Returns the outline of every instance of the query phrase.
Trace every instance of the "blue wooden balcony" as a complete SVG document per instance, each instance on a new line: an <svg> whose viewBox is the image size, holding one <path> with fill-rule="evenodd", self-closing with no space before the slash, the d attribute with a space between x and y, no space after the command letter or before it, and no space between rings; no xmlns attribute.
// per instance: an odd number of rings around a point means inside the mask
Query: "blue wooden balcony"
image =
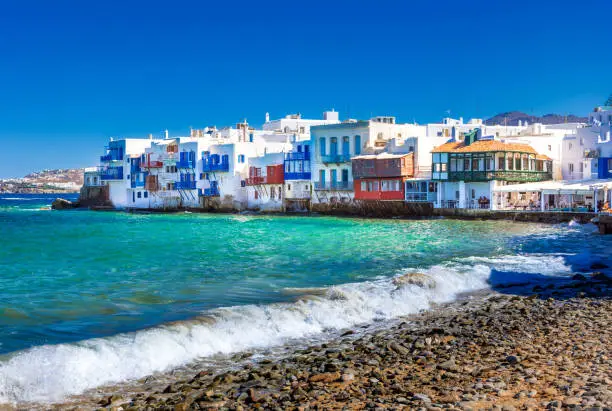
<svg viewBox="0 0 612 411"><path fill-rule="evenodd" d="M179 181L174 183L174 185L175 189L180 190L191 190L196 189L196 182L194 181Z"/></svg>
<svg viewBox="0 0 612 411"><path fill-rule="evenodd" d="M210 184L210 188L203 189L199 189L199 196L204 197L211 197L220 196L219 186L217 181L211 181Z"/></svg>
<svg viewBox="0 0 612 411"><path fill-rule="evenodd" d="M285 161L308 160L310 160L310 152L291 152L285 154Z"/></svg>
<svg viewBox="0 0 612 411"><path fill-rule="evenodd" d="M208 159L203 158L203 164L202 169L203 167L203 172L228 172L229 170L229 163L227 162L214 162L212 158L208 158Z"/></svg>
<svg viewBox="0 0 612 411"><path fill-rule="evenodd" d="M348 191L353 191L353 181L334 181L332 182L315 182L314 185L315 190L327 190Z"/></svg>
<svg viewBox="0 0 612 411"><path fill-rule="evenodd" d="M326 164L331 163L344 163L349 162L351 161L350 156L349 154L336 154L334 155L322 155L321 158L321 162Z"/></svg>
<svg viewBox="0 0 612 411"><path fill-rule="evenodd" d="M284 175L285 180L310 180L311 178L311 172L285 172Z"/></svg>
<svg viewBox="0 0 612 411"><path fill-rule="evenodd" d="M145 185L145 181L140 181L132 179L131 182L131 188L137 188L144 187Z"/></svg>
<svg viewBox="0 0 612 411"><path fill-rule="evenodd" d="M109 167L105 168L101 168L100 171L100 179L105 181L112 180L123 180L123 167Z"/></svg>
<svg viewBox="0 0 612 411"><path fill-rule="evenodd" d="M100 157L100 162L107 162L112 161L112 154L107 154Z"/></svg>
<svg viewBox="0 0 612 411"><path fill-rule="evenodd" d="M176 167L180 169L191 169L195 168L195 161L186 158L182 158L176 163Z"/></svg>

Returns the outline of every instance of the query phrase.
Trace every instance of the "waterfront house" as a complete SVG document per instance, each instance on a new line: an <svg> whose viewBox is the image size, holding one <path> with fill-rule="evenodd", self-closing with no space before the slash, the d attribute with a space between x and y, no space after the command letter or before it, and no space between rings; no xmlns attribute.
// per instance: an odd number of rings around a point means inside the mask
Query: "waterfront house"
<svg viewBox="0 0 612 411"><path fill-rule="evenodd" d="M432 182L438 183L437 196L434 206L446 208L490 208L495 209L496 204L492 198L495 187L509 183L543 181L552 179L552 161L549 157L539 154L530 146L525 144L507 143L493 139L481 139L480 130L478 128L465 136L464 141L451 141L432 150Z"/></svg>
<svg viewBox="0 0 612 411"><path fill-rule="evenodd" d="M402 141L409 137L425 137L426 127L410 124L396 124L395 117L386 116L364 121L350 120L337 124L311 127L312 163L312 177L314 188L312 202L318 204L351 203L354 198L354 184L352 172L351 158L364 154L375 154L384 150L390 140L395 139Z"/></svg>
<svg viewBox="0 0 612 411"><path fill-rule="evenodd" d="M292 211L307 211L310 207L311 193L312 187L311 176L311 161L310 140L295 141L292 150L284 154L284 178L285 182L284 189L284 204L285 210Z"/></svg>
<svg viewBox="0 0 612 411"><path fill-rule="evenodd" d="M399 201L403 201L405 196L405 181L414 176L415 163L414 158L414 152L399 154L391 154L387 152L378 154L357 156L352 158L352 172L354 180L354 200L377 201L387 201L392 200Z"/></svg>
<svg viewBox="0 0 612 411"><path fill-rule="evenodd" d="M129 207L131 201L132 173L134 165L132 158L140 155L156 141L152 139L143 139L130 138L117 140L111 139L105 151L105 154L100 157L99 178L108 187L109 193L109 197L116 208L122 208Z"/></svg>
<svg viewBox="0 0 612 411"><path fill-rule="evenodd" d="M247 208L252 210L265 211L284 211L284 204L283 200L284 196L284 153L271 153L265 155L249 159L249 172L248 176L244 182L247 192Z"/></svg>

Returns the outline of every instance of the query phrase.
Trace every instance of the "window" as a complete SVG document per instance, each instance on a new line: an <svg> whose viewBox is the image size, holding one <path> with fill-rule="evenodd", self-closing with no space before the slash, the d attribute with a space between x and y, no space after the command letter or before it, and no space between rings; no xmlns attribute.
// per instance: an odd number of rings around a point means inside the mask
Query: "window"
<svg viewBox="0 0 612 411"><path fill-rule="evenodd" d="M469 171L470 169L470 163L469 159L464 159L464 171Z"/></svg>
<svg viewBox="0 0 612 411"><path fill-rule="evenodd" d="M572 175L574 171L574 167L573 163L569 163L568 166L570 175L571 173Z"/></svg>
<svg viewBox="0 0 612 411"><path fill-rule="evenodd" d="M137 198L142 198L142 194L139 190L137 193Z"/></svg>
<svg viewBox="0 0 612 411"><path fill-rule="evenodd" d="M275 188L273 185L270 189L270 199L272 199L272 201L275 197Z"/></svg>
<svg viewBox="0 0 612 411"><path fill-rule="evenodd" d="M148 198L148 191L144 191L144 198Z"/></svg>
<svg viewBox="0 0 612 411"><path fill-rule="evenodd" d="M287 187L288 191L291 191L291 184L288 184Z"/></svg>
<svg viewBox="0 0 612 411"><path fill-rule="evenodd" d="M442 137L443 135L442 131L438 131L436 135L438 136L436 137Z"/></svg>
<svg viewBox="0 0 612 411"><path fill-rule="evenodd" d="M459 200L460 196L460 192L457 190L456 189L455 196L456 200Z"/></svg>
<svg viewBox="0 0 612 411"><path fill-rule="evenodd" d="M357 155L361 154L361 139L360 135L356 135L354 138L354 154Z"/></svg>
<svg viewBox="0 0 612 411"><path fill-rule="evenodd" d="M552 151L552 146L550 145L548 145L548 151Z"/></svg>
<svg viewBox="0 0 612 411"><path fill-rule="evenodd" d="M256 191L254 191L254 198L256 201L259 197L258 196L258 192Z"/></svg>
<svg viewBox="0 0 612 411"><path fill-rule="evenodd" d="M367 183L365 181L361 181L361 191L367 191Z"/></svg>
<svg viewBox="0 0 612 411"><path fill-rule="evenodd" d="M301 134L305 134L305 127L300 127L299 129L299 133Z"/></svg>
<svg viewBox="0 0 612 411"><path fill-rule="evenodd" d="M474 199L475 199L475 189L472 189L471 192L471 198Z"/></svg>
<svg viewBox="0 0 612 411"><path fill-rule="evenodd" d="M326 138L324 137L320 137L319 142L319 151L321 156L325 156L326 154Z"/></svg>
<svg viewBox="0 0 612 411"><path fill-rule="evenodd" d="M572 150L572 146L573 148L572 143L568 143L568 149L571 150Z"/></svg>
<svg viewBox="0 0 612 411"><path fill-rule="evenodd" d="M446 163L442 163L441 166L441 171L443 172L447 172L447 165Z"/></svg>
<svg viewBox="0 0 612 411"><path fill-rule="evenodd" d="M132 201L135 202L135 192L132 192Z"/></svg>
<svg viewBox="0 0 612 411"><path fill-rule="evenodd" d="M238 163L245 163L245 155L241 154L239 154L238 157Z"/></svg>

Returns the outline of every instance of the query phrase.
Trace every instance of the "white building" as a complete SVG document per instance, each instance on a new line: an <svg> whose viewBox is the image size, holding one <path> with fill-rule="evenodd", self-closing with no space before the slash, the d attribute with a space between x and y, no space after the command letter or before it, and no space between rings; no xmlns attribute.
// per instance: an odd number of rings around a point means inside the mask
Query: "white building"
<svg viewBox="0 0 612 411"><path fill-rule="evenodd" d="M249 159L249 175L245 182L247 194L247 208L251 210L266 211L284 211L284 177L283 173L285 153L280 153L271 153Z"/></svg>
<svg viewBox="0 0 612 411"><path fill-rule="evenodd" d="M349 120L342 123L311 127L312 167L312 179L314 186L313 203L350 203L354 200L351 157L363 154L372 154L382 151L392 139L403 141L410 137L421 138L426 137L426 127L410 124L396 124L394 117L386 116L364 121Z"/></svg>
<svg viewBox="0 0 612 411"><path fill-rule="evenodd" d="M131 188L131 173L133 165L132 160L133 156L138 157L148 148L153 144L155 140L149 139L130 139L111 140L107 148L107 153L100 158L101 163L100 170L100 178L109 188L109 196L115 207L120 208L130 207L130 203L131 198L128 198L128 189Z"/></svg>

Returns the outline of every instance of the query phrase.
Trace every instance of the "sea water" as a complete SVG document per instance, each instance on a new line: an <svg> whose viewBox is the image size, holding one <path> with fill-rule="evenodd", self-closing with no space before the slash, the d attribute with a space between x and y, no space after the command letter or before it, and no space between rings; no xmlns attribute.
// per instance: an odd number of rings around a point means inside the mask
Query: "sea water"
<svg viewBox="0 0 612 411"><path fill-rule="evenodd" d="M0 195L0 402L56 401L101 385L127 381L179 367L202 357L280 345L294 338L307 340L322 333L424 310L434 303L452 301L458 294L490 287L494 284L589 271L593 261L611 265L612 236L599 236L593 226L541 225L496 221L343 219L330 217L218 215L190 213L162 214L50 210L51 195ZM415 270L435 278L435 288L398 287L393 284L392 278ZM304 294L317 294L312 298L295 298Z"/></svg>

